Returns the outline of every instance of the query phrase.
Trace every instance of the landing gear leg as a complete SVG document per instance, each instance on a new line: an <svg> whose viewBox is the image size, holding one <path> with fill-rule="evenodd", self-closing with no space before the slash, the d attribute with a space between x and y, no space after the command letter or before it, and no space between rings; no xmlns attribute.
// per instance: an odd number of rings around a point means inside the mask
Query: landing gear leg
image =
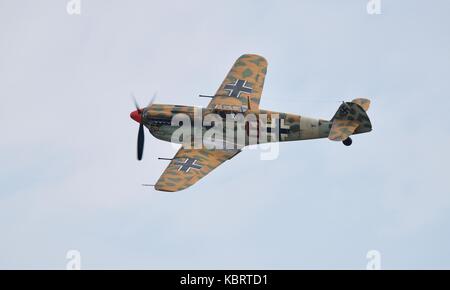
<svg viewBox="0 0 450 290"><path fill-rule="evenodd" d="M352 144L352 140L349 136L348 138L342 141L345 146L350 146Z"/></svg>

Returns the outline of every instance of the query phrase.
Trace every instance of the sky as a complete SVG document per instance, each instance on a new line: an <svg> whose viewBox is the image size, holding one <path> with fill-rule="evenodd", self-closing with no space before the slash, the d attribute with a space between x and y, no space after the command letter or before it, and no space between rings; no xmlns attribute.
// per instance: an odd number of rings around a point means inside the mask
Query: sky
<svg viewBox="0 0 450 290"><path fill-rule="evenodd" d="M68 15L65 0L0 0L0 269L65 269L70 261L66 256L69 250L78 251L83 269L367 269L369 250L378 251L381 269L450 269L450 179L448 175L450 137L447 116L450 103L450 36L449 1L381 0L381 14L368 14L366 0L244 1L169 0L155 1L81 0L81 14ZM176 148L147 134L143 162L136 161L137 124L128 116L134 107L130 94L134 92L140 104L146 104L157 91L157 103L206 106L208 100L196 96L215 92L236 58L245 53L258 53L268 60L269 66L260 108L327 119L332 117L342 101L364 96L373 101L368 112L373 124L373 132L354 136L351 147L324 139L282 143L276 160L261 160L259 150L246 150L188 189L175 193L159 192L140 184L155 182L168 164L156 157L173 157Z"/></svg>

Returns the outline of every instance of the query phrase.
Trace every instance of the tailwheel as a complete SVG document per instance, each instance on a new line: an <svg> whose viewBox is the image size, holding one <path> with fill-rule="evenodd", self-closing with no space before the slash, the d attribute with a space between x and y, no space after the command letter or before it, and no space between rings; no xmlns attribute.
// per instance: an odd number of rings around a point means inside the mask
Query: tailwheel
<svg viewBox="0 0 450 290"><path fill-rule="evenodd" d="M342 141L345 146L350 146L352 144L352 140L349 136L348 138Z"/></svg>

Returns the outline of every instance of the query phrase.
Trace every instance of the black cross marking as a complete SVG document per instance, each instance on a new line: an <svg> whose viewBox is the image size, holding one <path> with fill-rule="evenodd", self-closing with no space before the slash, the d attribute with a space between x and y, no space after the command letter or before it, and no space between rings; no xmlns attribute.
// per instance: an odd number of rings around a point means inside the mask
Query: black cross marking
<svg viewBox="0 0 450 290"><path fill-rule="evenodd" d="M197 160L193 158L188 158L183 162L177 160L175 163L176 165L180 165L178 171L189 172L190 169L192 168L197 169L201 169L202 167L201 165L197 164L196 163Z"/></svg>
<svg viewBox="0 0 450 290"><path fill-rule="evenodd" d="M253 90L252 89L250 85L244 80L239 79L234 83L228 84L224 86L224 90L229 91L229 95L227 96L239 98L241 93L243 92L246 93L252 93Z"/></svg>
<svg viewBox="0 0 450 290"><path fill-rule="evenodd" d="M289 135L290 130L289 126L285 125L284 124L284 119L280 119L282 118L278 119L278 127L279 132L278 132L280 141L285 139L282 137L287 137L288 133ZM272 133L272 130L276 130L277 128L267 127L267 133Z"/></svg>

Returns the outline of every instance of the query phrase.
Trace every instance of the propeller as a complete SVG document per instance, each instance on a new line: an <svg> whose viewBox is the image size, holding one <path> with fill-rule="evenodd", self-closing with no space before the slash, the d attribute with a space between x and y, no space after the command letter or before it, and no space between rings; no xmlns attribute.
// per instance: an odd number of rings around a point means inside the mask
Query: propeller
<svg viewBox="0 0 450 290"><path fill-rule="evenodd" d="M139 161L142 160L143 151L144 145L144 134L143 123L141 122L139 126L138 136L137 145L137 158Z"/></svg>
<svg viewBox="0 0 450 290"><path fill-rule="evenodd" d="M137 144L137 158L139 161L142 160L144 145L145 138L144 137L144 125L143 118L142 114L144 110L139 105L133 93L131 95L133 99L136 110L136 111L131 113L131 116L134 120L139 122L139 126ZM147 108L151 106L153 103L156 97L156 91L155 93L147 106Z"/></svg>

